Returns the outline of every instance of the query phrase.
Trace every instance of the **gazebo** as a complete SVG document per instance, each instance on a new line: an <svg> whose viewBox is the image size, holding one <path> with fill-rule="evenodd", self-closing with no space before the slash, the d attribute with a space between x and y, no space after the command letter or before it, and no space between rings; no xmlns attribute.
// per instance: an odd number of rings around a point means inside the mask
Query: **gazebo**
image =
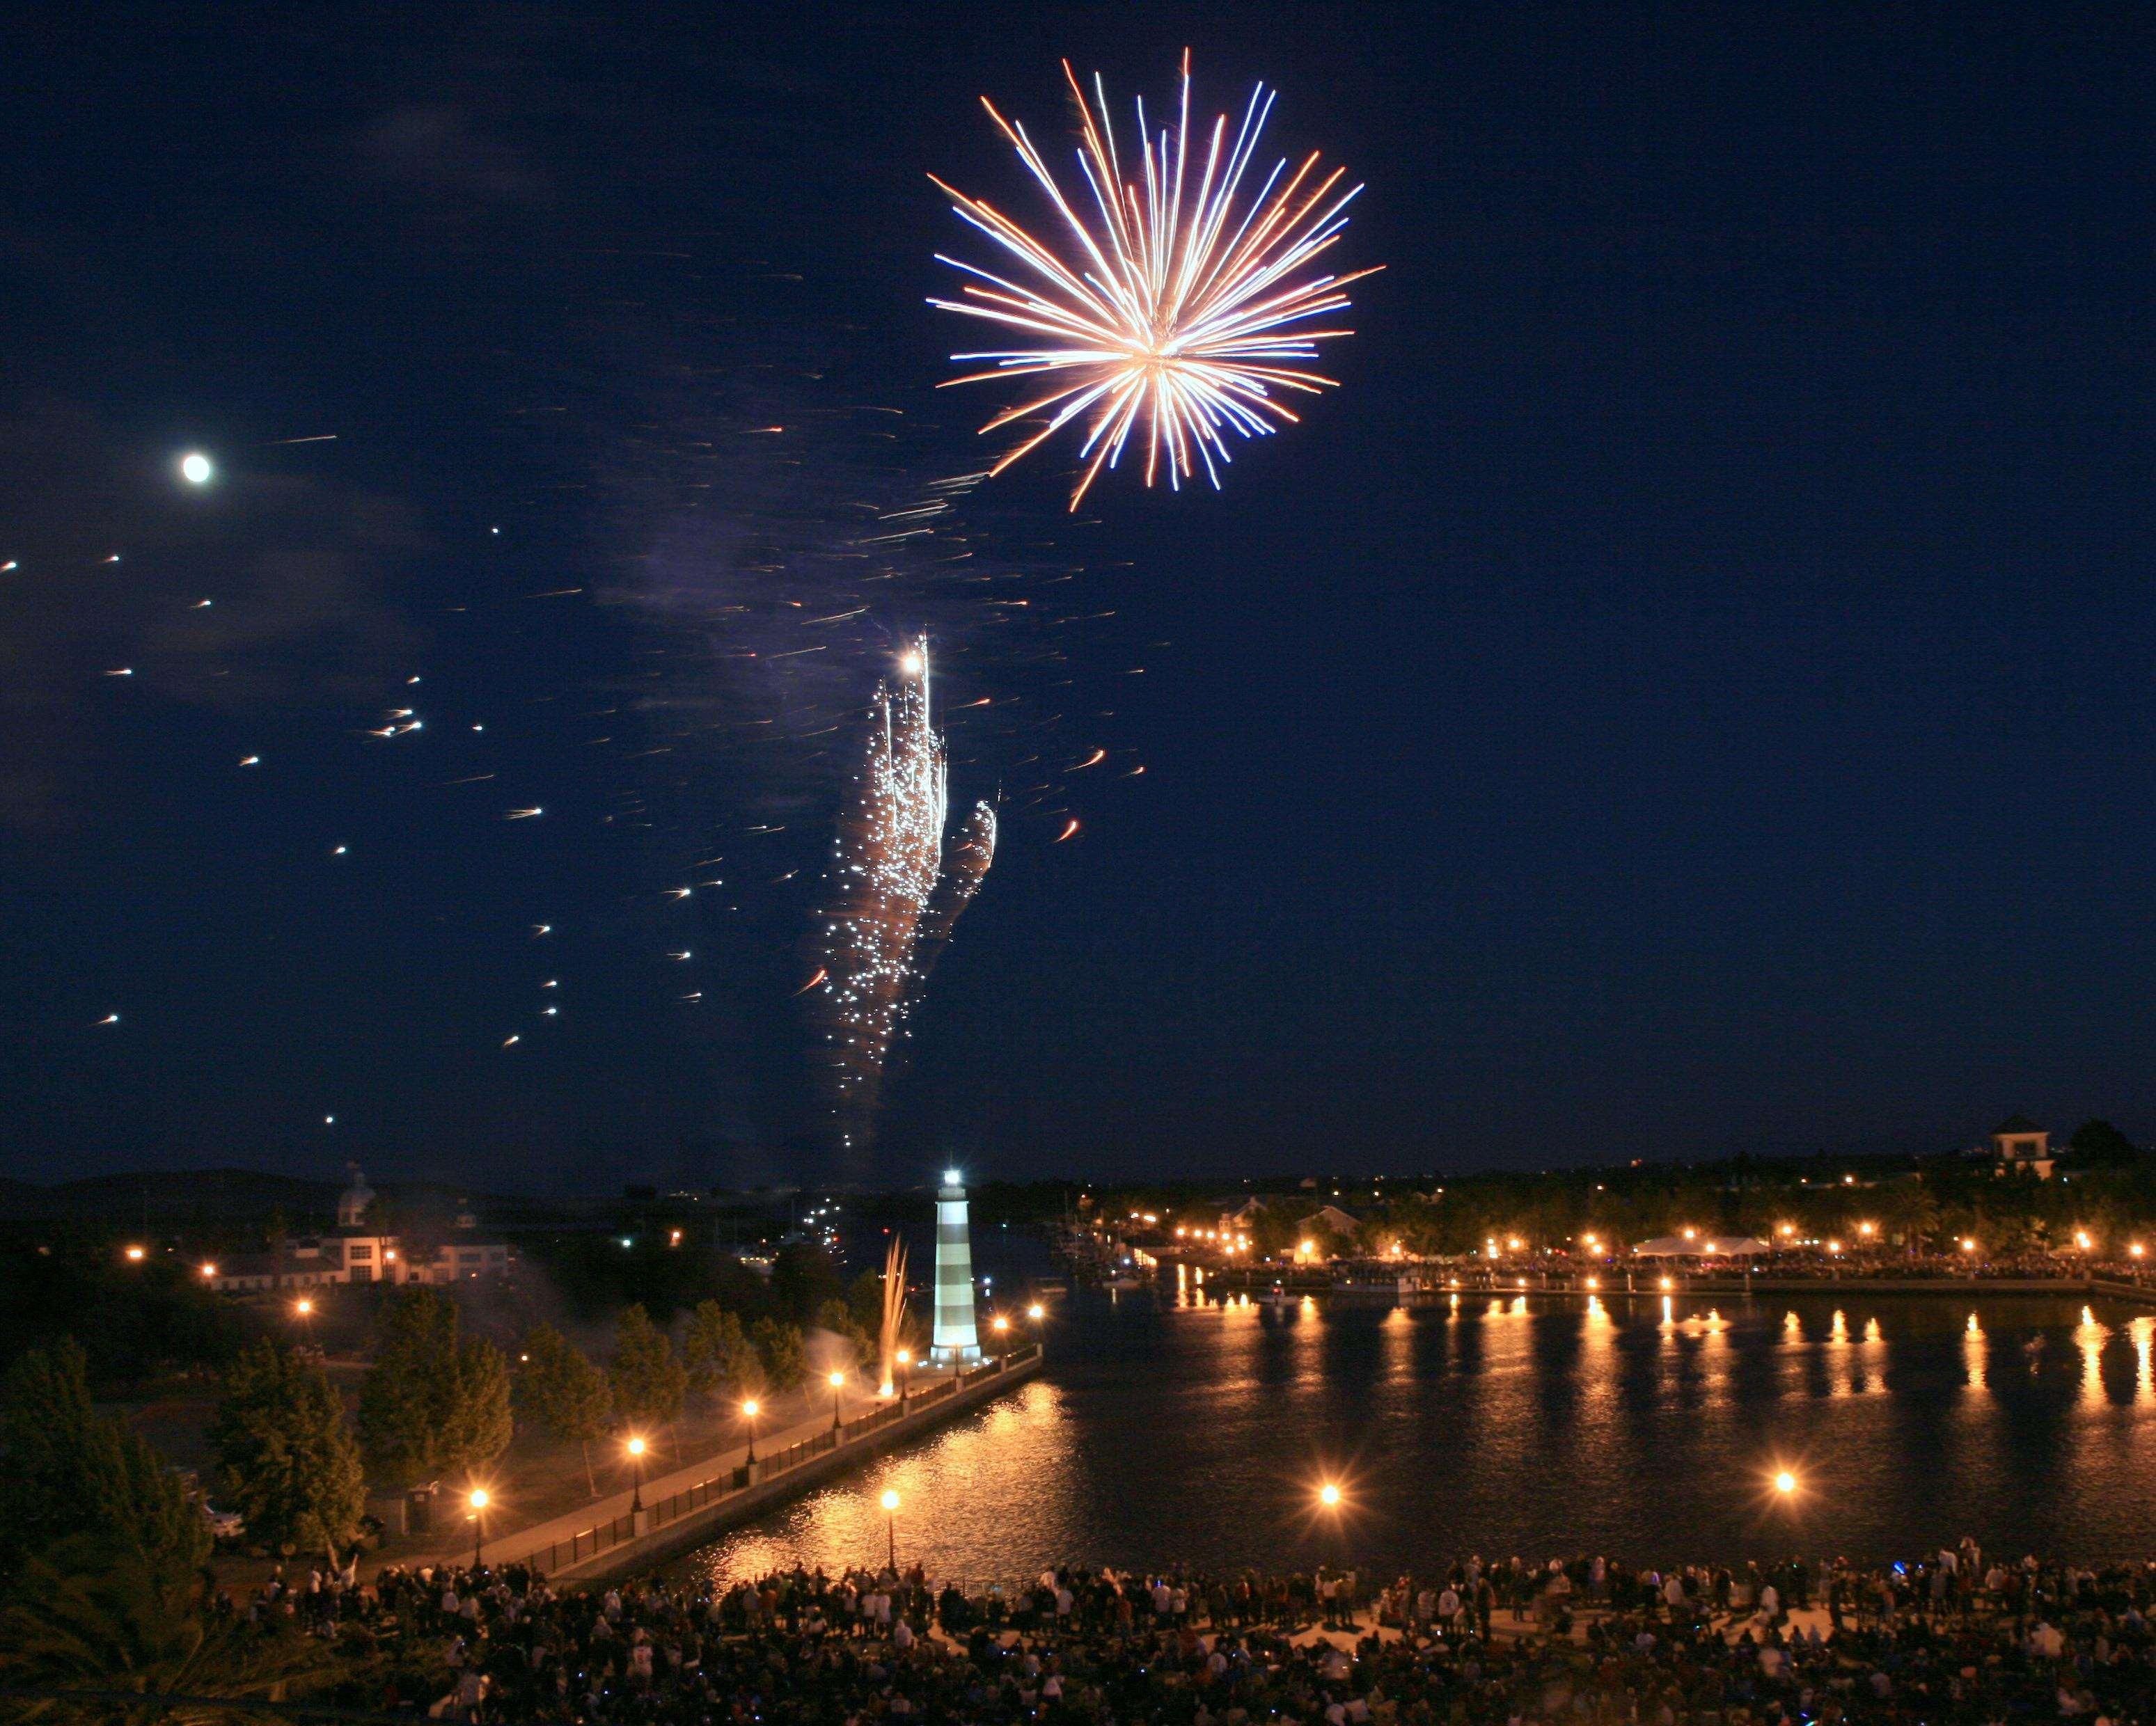
<svg viewBox="0 0 2156 1726"><path fill-rule="evenodd" d="M1774 1250L1769 1242L1749 1236L1711 1236L1688 1237L1682 1236L1659 1236L1637 1244L1631 1249L1636 1257L1719 1257L1738 1258L1768 1253Z"/></svg>

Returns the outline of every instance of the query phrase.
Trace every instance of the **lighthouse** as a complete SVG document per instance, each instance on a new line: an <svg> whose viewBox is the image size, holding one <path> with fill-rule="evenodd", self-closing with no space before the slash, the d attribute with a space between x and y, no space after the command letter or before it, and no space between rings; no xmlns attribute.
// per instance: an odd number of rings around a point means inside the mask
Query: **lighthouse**
<svg viewBox="0 0 2156 1726"><path fill-rule="evenodd" d="M936 1365L958 1366L974 1365L983 1359L978 1339L970 1248L968 1200L959 1169L947 1169L937 1197L934 1319L930 1359Z"/></svg>

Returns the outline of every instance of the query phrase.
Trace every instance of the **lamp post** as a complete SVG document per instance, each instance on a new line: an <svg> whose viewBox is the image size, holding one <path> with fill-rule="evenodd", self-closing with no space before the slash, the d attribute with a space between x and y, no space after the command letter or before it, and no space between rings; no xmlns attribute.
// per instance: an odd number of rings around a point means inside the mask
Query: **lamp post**
<svg viewBox="0 0 2156 1726"><path fill-rule="evenodd" d="M900 1504L900 1496L895 1489L886 1489L881 1496L881 1503L886 1513L887 1524L887 1554L889 1567L895 1579L897 1575L895 1540L895 1513Z"/></svg>
<svg viewBox="0 0 2156 1726"><path fill-rule="evenodd" d="M646 1450L646 1441L640 1436L632 1436L627 1442L626 1448L632 1460L634 1472L634 1482L631 1512L632 1517L640 1517L644 1510L640 1496L642 1471L642 1460Z"/></svg>
<svg viewBox="0 0 2156 1726"><path fill-rule="evenodd" d="M839 1393L844 1380L843 1371L834 1370L828 1375L833 1395L833 1413L832 1431L835 1435L842 1426Z"/></svg>
<svg viewBox="0 0 2156 1726"><path fill-rule="evenodd" d="M1006 1340L1010 1326L1008 1317L999 1314L992 1321L991 1329L1000 1342ZM999 1361L1002 1358L1004 1351L999 1349L998 1357Z"/></svg>
<svg viewBox="0 0 2156 1726"><path fill-rule="evenodd" d="M910 1350L901 1348L896 1352L895 1360L899 1370L898 1397L900 1412L903 1413L906 1408L910 1378L910 1368L912 1359Z"/></svg>
<svg viewBox="0 0 2156 1726"><path fill-rule="evenodd" d="M760 1411L760 1404L756 1398L748 1398L742 1404L742 1411L747 1426L748 1434L747 1451L746 1462L752 1467L756 1462L754 1446L756 1418Z"/></svg>
<svg viewBox="0 0 2156 1726"><path fill-rule="evenodd" d="M475 1526L475 1541L473 1569L475 1575L481 1567L483 1544L484 1512L490 1501L489 1493L484 1488L474 1488L469 1494L469 1502L472 1510Z"/></svg>

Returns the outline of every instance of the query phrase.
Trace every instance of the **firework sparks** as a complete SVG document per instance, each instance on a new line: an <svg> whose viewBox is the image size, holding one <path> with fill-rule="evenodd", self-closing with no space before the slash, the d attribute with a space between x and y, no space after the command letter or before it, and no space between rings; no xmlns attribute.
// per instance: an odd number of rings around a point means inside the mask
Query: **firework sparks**
<svg viewBox="0 0 2156 1726"><path fill-rule="evenodd" d="M1054 387L995 416L982 431L1046 419L993 466L998 474L1069 423L1085 416L1081 474L1070 502L1074 511L1104 465L1115 468L1138 429L1148 486L1163 464L1172 489L1201 467L1216 489L1229 453L1224 433L1262 436L1296 418L1282 396L1318 393L1337 382L1303 368L1322 341L1353 333L1309 324L1348 306L1345 286L1374 269L1341 275L1312 269L1338 238L1359 186L1340 190L1344 169L1320 176L1316 152L1291 171L1282 157L1249 199L1241 197L1274 97L1262 85L1255 88L1230 146L1225 114L1195 146L1190 134L1190 58L1185 51L1178 122L1152 132L1137 103L1137 177L1127 176L1098 74L1090 106L1067 60L1063 66L1081 119L1083 143L1076 158L1086 194L1068 198L1022 126L983 102L1055 209L1068 242L1062 253L991 206L932 177L961 217L1018 261L1019 280L938 254L968 278L960 300L932 299L932 305L1020 332L1021 346L952 356L957 361L991 363L952 384L1046 373Z"/></svg>
<svg viewBox="0 0 2156 1726"><path fill-rule="evenodd" d="M943 740L933 725L927 642L912 645L900 659L898 684L880 689L856 802L839 827L832 882L838 902L827 924L828 962L809 985L829 1013L841 1116L849 1122L848 1143L864 1142L870 1130L886 1061L907 1009L964 905L975 895L993 857L996 819L990 806L979 805L960 832L946 871L944 848L947 803L947 766Z"/></svg>

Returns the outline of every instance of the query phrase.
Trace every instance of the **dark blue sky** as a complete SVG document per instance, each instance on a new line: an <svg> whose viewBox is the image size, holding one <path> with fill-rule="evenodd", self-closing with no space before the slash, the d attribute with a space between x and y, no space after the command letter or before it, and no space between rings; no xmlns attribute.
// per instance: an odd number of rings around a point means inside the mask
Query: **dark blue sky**
<svg viewBox="0 0 2156 1726"><path fill-rule="evenodd" d="M2152 26L2139 9L1236 8L942 10L165 8L14 15L0 28L0 1171L38 1179L150 1165L369 1169L548 1191L651 1178L915 1177L950 1154L1004 1175L1435 1167L1966 1142L2011 1109L2153 1132L2151 880ZM1321 149L1366 181L1348 258L1379 263L1306 423L1240 456L1220 495L1106 484L1070 520L1067 448L977 491L930 548L864 549L873 520L981 459L972 429L1001 399L934 392L963 336L922 304L963 235L923 173L1031 210L979 94L1064 146L1060 57L1159 101L1188 44L1208 114L1272 81L1279 150ZM936 636L959 796L1006 796L1005 848L934 981L873 1162L830 1158L798 986L833 817L875 678L911 629ZM171 464L197 446L221 464L215 486L187 493ZM367 737L405 705L426 732Z"/></svg>

